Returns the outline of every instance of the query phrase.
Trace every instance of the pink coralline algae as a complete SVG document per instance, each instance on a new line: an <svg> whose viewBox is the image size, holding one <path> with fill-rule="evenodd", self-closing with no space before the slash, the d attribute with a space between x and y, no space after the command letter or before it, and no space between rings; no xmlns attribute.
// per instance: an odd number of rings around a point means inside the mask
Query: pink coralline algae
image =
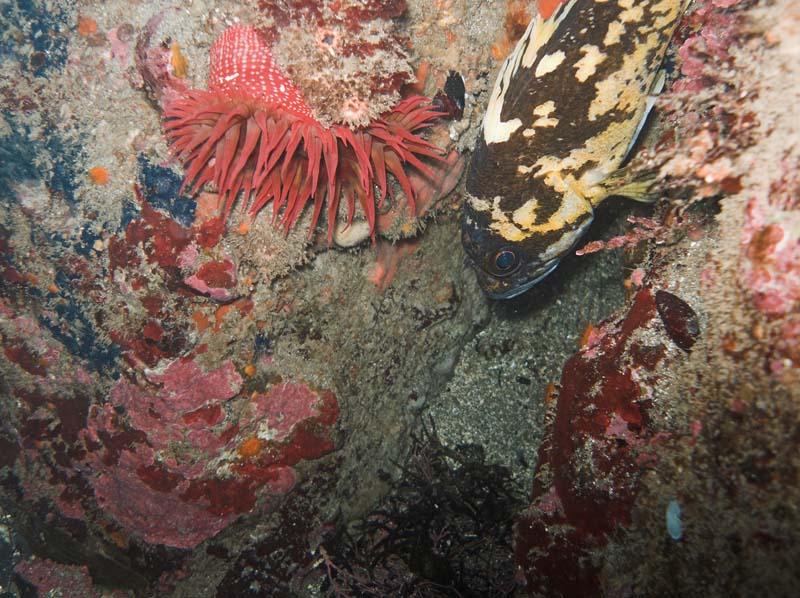
<svg viewBox="0 0 800 598"><path fill-rule="evenodd" d="M641 217L631 216L626 219L630 223L636 225L633 230L626 234L614 237L606 241L598 240L589 242L574 253L579 256L585 255L601 251L614 249L622 247L629 248L636 246L639 242L652 239L664 233L665 228L657 222L651 219Z"/></svg>
<svg viewBox="0 0 800 598"><path fill-rule="evenodd" d="M784 164L784 177L771 185L769 197L763 198L752 198L748 203L745 214L746 220L743 231L742 242L746 259L742 261L742 273L749 289L752 302L761 312L770 317L784 316L796 310L800 304L800 214L797 209L800 202L797 195L800 184L796 174L800 165Z"/></svg>
<svg viewBox="0 0 800 598"><path fill-rule="evenodd" d="M783 171L782 177L771 183L767 196L754 196L749 199L745 208L741 244L742 258L739 263L739 272L751 303L769 323L772 352L769 360L770 372L779 377L797 381L797 366L800 361L800 319L797 314L800 309L800 215L798 211L800 183L797 173L800 165L797 160L787 158L782 165Z"/></svg>
<svg viewBox="0 0 800 598"><path fill-rule="evenodd" d="M15 567L14 572L37 589L37 596L59 596L67 598L122 598L128 596L128 593L121 590L103 591L95 588L87 566L69 565L42 558L33 557L20 563Z"/></svg>
<svg viewBox="0 0 800 598"><path fill-rule="evenodd" d="M742 0L712 0L698 3L684 18L688 26L686 31L693 29L697 32L689 35L677 51L682 60L681 69L682 78L674 83L673 90L693 93L708 87L719 75L719 65L729 63L731 59L729 50L736 42L735 36L737 28L732 26L738 18L736 14L723 10L738 4Z"/></svg>
<svg viewBox="0 0 800 598"><path fill-rule="evenodd" d="M725 7L710 0L697 0L685 14L676 35L678 62L681 75L668 90L658 97L658 107L666 122L674 123L676 128L667 128L652 147L637 153L633 160L646 169L658 163L661 190L675 202L679 198L679 187L687 185L695 189L690 204L721 194L734 194L742 190L742 173L734 158L756 142L755 136L759 123L756 115L748 104L748 92L742 88L742 79L738 69L746 65L737 64L738 52L733 48L740 48L746 28L744 13L739 7L727 8L740 2L728 2ZM706 108L707 118L687 106L700 91L708 99ZM672 229L684 219L674 212L668 219Z"/></svg>
<svg viewBox="0 0 800 598"><path fill-rule="evenodd" d="M301 460L319 458L334 447L327 434L339 415L335 398L331 392L316 392L301 384L280 384L248 399L239 396L243 381L229 361L208 372L191 359L180 359L147 376L147 381L136 384L122 379L111 391L108 404L91 409L86 438L90 452L86 459L94 474L89 480L100 506L123 528L150 543L189 548L218 533L239 516L255 507L259 496L285 494L295 485L294 464ZM236 449L251 438L261 439L259 454L244 454ZM236 419L231 413L236 399Z"/></svg>

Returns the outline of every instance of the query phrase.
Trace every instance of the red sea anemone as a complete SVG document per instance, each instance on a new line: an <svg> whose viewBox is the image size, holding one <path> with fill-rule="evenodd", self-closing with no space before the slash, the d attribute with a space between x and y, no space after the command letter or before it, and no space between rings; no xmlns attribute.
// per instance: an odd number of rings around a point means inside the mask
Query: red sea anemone
<svg viewBox="0 0 800 598"><path fill-rule="evenodd" d="M415 96L401 101L392 109L362 128L354 129L338 124L327 127L318 122L296 86L275 66L269 49L253 27L238 25L225 30L212 47L208 91L193 90L166 105L164 127L173 154L187 170L183 187L195 192L208 183L216 187L224 204L224 215L226 219L240 191L252 217L269 202L273 201L273 220L288 230L296 222L306 205L313 199L312 231L327 202L328 239L330 243L341 198L347 199L347 223L351 223L357 199L369 223L371 236L375 239L376 185L378 189L377 206L381 205L389 189L387 171L396 178L408 199L410 210L414 212L414 189L404 169L411 167L434 179L434 173L422 162L424 158L442 159L439 149L417 134L440 115L425 97Z"/></svg>

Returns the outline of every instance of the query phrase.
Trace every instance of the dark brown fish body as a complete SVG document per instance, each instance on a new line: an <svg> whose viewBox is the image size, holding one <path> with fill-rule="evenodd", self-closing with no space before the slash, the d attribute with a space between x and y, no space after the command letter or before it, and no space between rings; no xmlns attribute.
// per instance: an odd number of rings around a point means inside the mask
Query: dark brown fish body
<svg viewBox="0 0 800 598"><path fill-rule="evenodd" d="M569 0L559 5L547 20L537 15L501 69L490 99L468 174L462 233L463 245L476 268L482 287L492 298L509 298L521 293L546 276L573 247L592 221L594 208L609 195L609 178L617 171L637 135L648 110L648 98L670 39L688 0Z"/></svg>

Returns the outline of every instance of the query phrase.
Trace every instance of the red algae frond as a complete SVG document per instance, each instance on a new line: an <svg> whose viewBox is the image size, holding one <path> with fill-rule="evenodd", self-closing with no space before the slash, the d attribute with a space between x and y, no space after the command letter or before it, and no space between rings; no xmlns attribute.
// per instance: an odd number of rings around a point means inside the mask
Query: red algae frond
<svg viewBox="0 0 800 598"><path fill-rule="evenodd" d="M226 219L240 192L253 217L271 201L273 205L272 219L286 230L294 226L307 204L313 203L312 231L326 204L329 243L332 236L341 198L347 200L347 222L351 223L357 201L369 223L372 239L375 234L376 205L374 186L378 187L378 207L389 192L388 172L395 177L404 191L413 214L415 191L405 169L412 168L431 178L435 176L423 159L443 159L439 149L417 134L440 115L424 97L416 96L404 100L366 126L354 130L342 125L324 126L317 121L297 88L274 64L269 49L253 27L236 26L225 32L212 48L209 91L192 90L166 106L164 127L174 155L187 170L184 186L197 193L204 184L212 184L220 194Z"/></svg>

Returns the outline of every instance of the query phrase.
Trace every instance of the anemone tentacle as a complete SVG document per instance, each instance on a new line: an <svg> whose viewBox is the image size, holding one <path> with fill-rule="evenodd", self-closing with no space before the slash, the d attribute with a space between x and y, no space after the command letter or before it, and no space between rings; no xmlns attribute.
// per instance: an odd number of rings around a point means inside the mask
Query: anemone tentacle
<svg viewBox="0 0 800 598"><path fill-rule="evenodd" d="M272 201L272 220L286 232L297 222L306 206L313 201L312 232L327 204L328 240L330 244L341 199L347 201L346 225L351 224L358 203L369 224L371 237L375 240L376 206L380 207L391 190L387 175L392 174L404 192L412 215L415 210L415 190L406 171L410 167L430 178L436 176L423 160L443 160L442 151L419 135L441 115L424 96L409 97L364 127L353 130L339 123L326 127L314 119L300 92L273 64L270 53L253 28L237 26L227 30L213 46L209 91L191 90L165 107L164 128L172 155L186 169L181 191L196 193L208 184L217 190L221 199L223 216L227 220L237 199L253 218Z"/></svg>

